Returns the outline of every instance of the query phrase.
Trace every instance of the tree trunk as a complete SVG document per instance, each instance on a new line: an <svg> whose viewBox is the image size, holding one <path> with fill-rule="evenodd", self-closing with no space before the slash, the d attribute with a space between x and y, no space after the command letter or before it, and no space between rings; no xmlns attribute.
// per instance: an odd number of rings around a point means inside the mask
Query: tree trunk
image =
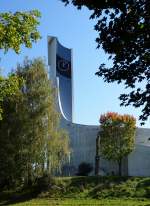
<svg viewBox="0 0 150 206"><path fill-rule="evenodd" d="M119 174L119 176L122 176L122 160L121 158L118 162Z"/></svg>
<svg viewBox="0 0 150 206"><path fill-rule="evenodd" d="M95 156L95 175L99 175L99 171L100 173L99 169L100 161L100 157L99 156Z"/></svg>
<svg viewBox="0 0 150 206"><path fill-rule="evenodd" d="M48 148L48 147L47 145L46 158L46 170L47 174L50 174L51 170L50 165L51 167L50 162L51 164L50 159L50 152Z"/></svg>
<svg viewBox="0 0 150 206"><path fill-rule="evenodd" d="M100 136L99 133L96 139L96 150L95 163L95 175L99 175L100 170L99 172L100 160Z"/></svg>
<svg viewBox="0 0 150 206"><path fill-rule="evenodd" d="M45 168L44 159L41 165L42 171L42 175L43 175L45 171Z"/></svg>
<svg viewBox="0 0 150 206"><path fill-rule="evenodd" d="M50 168L49 155L47 158L47 174L51 173L50 172Z"/></svg>
<svg viewBox="0 0 150 206"><path fill-rule="evenodd" d="M27 176L28 174L27 181L27 185L30 186L32 185L32 167L30 161L28 164L28 172Z"/></svg>

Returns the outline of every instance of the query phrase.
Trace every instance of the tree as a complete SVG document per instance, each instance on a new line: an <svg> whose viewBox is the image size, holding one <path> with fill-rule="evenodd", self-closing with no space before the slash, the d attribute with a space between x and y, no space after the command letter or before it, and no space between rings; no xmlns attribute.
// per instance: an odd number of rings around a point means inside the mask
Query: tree
<svg viewBox="0 0 150 206"><path fill-rule="evenodd" d="M121 175L122 161L122 159L128 155L130 153L131 153L134 148L135 138L135 127L136 121L134 117L129 115L119 115L118 113L108 112L108 113L101 115L100 120L101 126L101 130L99 134L100 136L100 152L105 159L110 160L116 161L118 164L119 171L119 175Z"/></svg>
<svg viewBox="0 0 150 206"><path fill-rule="evenodd" d="M18 90L19 89L19 85L23 83L23 80L18 78L17 76L11 75L7 78L2 78L4 77L0 76L0 120L2 120L2 114L3 112L2 107L2 103L3 101L6 97L14 95Z"/></svg>
<svg viewBox="0 0 150 206"><path fill-rule="evenodd" d="M142 107L141 114L139 118L143 124L150 114L150 72L149 74L150 66L150 29L149 25L150 19L150 4L149 0L142 0L138 1L132 0L124 0L120 1L108 0L95 1L91 0L61 0L67 4L70 2L74 5L79 9L81 9L83 5L93 12L90 18L98 20L94 29L98 32L98 36L96 40L99 49L100 45L109 55L109 57L112 61L112 67L107 68L105 64L100 64L99 70L96 74L101 77L103 77L104 81L109 83L114 82L120 83L124 82L126 88L130 88L130 92L127 94L120 94L121 105L126 105L124 106L132 105L135 107Z"/></svg>
<svg viewBox="0 0 150 206"><path fill-rule="evenodd" d="M51 174L55 170L60 167L68 154L69 148L69 139L67 133L59 128L59 115L55 107L55 90L50 83L44 62L40 59L31 60L25 60L24 64L18 66L15 74L20 78L24 78L24 84L15 95L4 99L2 107L4 111L3 119L0 123L0 144L4 146L0 150L0 182L12 185L18 182L23 182L25 184L30 184L34 182L36 178L46 173Z"/></svg>
<svg viewBox="0 0 150 206"><path fill-rule="evenodd" d="M20 164L21 162L18 154L19 152L22 148L22 143L21 138L22 138L20 134L21 132L21 128L23 128L24 124L23 118L21 114L18 109L20 108L21 104L22 97L21 93L18 89L15 93L16 94L5 96L5 97L2 102L3 118L0 122L0 142L1 146L0 151L0 185L1 189L5 186L9 187L16 184L21 178L22 176L22 168Z"/></svg>
<svg viewBox="0 0 150 206"><path fill-rule="evenodd" d="M17 53L21 52L20 51L20 46L24 44L26 47L31 48L32 46L32 42L36 42L39 38L40 40L40 35L37 29L37 27L39 24L38 18L40 17L40 12L36 10L32 10L34 11L24 12L18 12L12 13L10 12L0 13L0 34L1 32L0 41L0 49L5 51L5 53L10 49L14 50ZM0 120L2 120L3 107L2 109L4 98L6 102L6 97L7 99L12 101L12 96L17 94L19 89L20 84L22 81L22 79L19 79L17 75L12 75L7 78L2 78L4 77L0 76Z"/></svg>
<svg viewBox="0 0 150 206"><path fill-rule="evenodd" d="M13 49L16 53L19 53L20 51L20 47L23 43L26 47L31 48L32 46L32 42L36 42L39 38L40 40L40 35L37 29L37 27L39 24L38 18L40 17L40 12L36 10L32 10L34 11L24 12L20 12L18 11L14 13L8 12L4 13L0 13L0 34L1 32L0 39L0 49L3 49L6 53L9 49Z"/></svg>
<svg viewBox="0 0 150 206"><path fill-rule="evenodd" d="M37 27L39 24L38 18L40 17L40 12L36 10L32 10L34 11L24 12L15 12L14 14L10 12L0 13L0 50L4 50L5 54L9 49L13 49L16 53L20 53L20 46L24 44L26 47L31 48L32 46L32 42L36 42L39 38L40 40L40 35L37 29ZM11 76L7 78L2 78L4 77L0 76L0 121L2 118L2 113L3 113L1 105L3 101L4 98L9 95L14 95L17 91L19 88L19 84L21 80L16 77L18 76Z"/></svg>

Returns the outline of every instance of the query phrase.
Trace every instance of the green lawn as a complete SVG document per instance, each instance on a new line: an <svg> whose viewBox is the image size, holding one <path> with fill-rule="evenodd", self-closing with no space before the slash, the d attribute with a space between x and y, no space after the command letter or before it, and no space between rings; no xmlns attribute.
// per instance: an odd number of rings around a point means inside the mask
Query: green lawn
<svg viewBox="0 0 150 206"><path fill-rule="evenodd" d="M85 200L71 199L62 200L46 199L34 199L32 200L20 203L12 204L8 204L6 205L21 206L30 206L34 205L39 206L74 206L97 206L95 205L104 206L150 206L150 201L148 200L125 200L121 199L111 200L106 199L100 200L95 200L89 199Z"/></svg>

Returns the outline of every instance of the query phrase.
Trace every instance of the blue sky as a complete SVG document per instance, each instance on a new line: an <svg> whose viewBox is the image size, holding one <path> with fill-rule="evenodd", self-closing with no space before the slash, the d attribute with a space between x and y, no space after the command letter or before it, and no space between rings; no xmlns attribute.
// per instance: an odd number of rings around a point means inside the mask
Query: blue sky
<svg viewBox="0 0 150 206"><path fill-rule="evenodd" d="M72 6L65 7L61 1L57 0L44 0L40 1L34 0L0 0L0 12L10 11L14 12L18 10L25 11L35 9L40 10L42 15L39 28L42 38L39 42L33 45L32 49L22 48L20 56L14 53L16 52L10 51L4 55L2 51L0 53L0 66L4 75L5 75L15 68L17 63L22 62L25 56L32 58L37 57L43 57L47 60L47 35L57 36L61 44L69 48L73 48L73 57L74 79L74 122L78 123L95 125L100 123L98 122L100 114L110 111L118 112L122 114L126 113L134 115L138 120L138 116L140 113L140 109L136 109L132 107L120 107L118 97L120 93L124 93L124 86L115 84L117 83L109 84L104 83L102 79L98 78L95 74L100 64L103 63L109 64L107 60L107 56L102 49L96 49L95 39L97 35L93 28L94 24L94 20L89 20L90 12L85 8L80 11ZM149 127L149 121L147 121L144 127ZM137 126L139 126L139 122L137 120Z"/></svg>

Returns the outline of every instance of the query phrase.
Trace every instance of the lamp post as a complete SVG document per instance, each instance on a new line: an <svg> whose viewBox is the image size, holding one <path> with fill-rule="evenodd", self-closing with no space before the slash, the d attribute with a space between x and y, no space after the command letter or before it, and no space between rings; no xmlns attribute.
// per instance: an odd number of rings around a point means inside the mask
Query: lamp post
<svg viewBox="0 0 150 206"><path fill-rule="evenodd" d="M100 132L98 132L96 140L96 150L95 163L95 175L99 175L100 169L99 164L100 166Z"/></svg>

